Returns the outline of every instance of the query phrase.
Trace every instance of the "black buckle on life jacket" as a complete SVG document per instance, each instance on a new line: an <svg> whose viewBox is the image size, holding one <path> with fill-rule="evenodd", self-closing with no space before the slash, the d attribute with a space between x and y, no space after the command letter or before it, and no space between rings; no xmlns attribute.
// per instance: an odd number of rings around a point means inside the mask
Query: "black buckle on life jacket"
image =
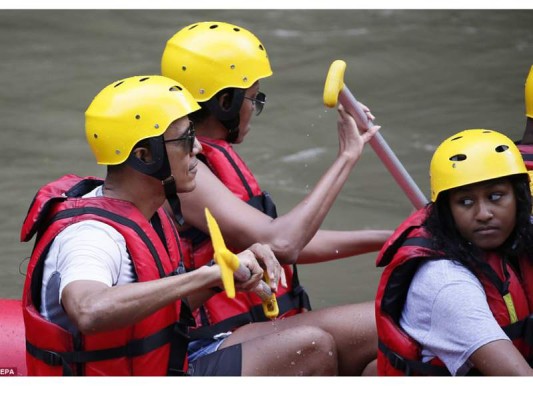
<svg viewBox="0 0 533 400"><path fill-rule="evenodd" d="M38 348L29 342L26 342L26 348L29 354L38 359L50 366L56 367L61 366L63 371L63 376L72 376L73 374L72 369L65 358L62 354L54 351L42 349Z"/></svg>
<svg viewBox="0 0 533 400"><path fill-rule="evenodd" d="M527 344L531 346L533 346L533 314L530 314L524 321L525 327L524 325L523 337Z"/></svg>
<svg viewBox="0 0 533 400"><path fill-rule="evenodd" d="M63 364L63 359L61 355L56 352L51 351L47 350L43 350L42 357L42 361L48 365L53 366L59 366Z"/></svg>
<svg viewBox="0 0 533 400"><path fill-rule="evenodd" d="M412 376L413 372L409 365L404 358L396 353L390 353L389 358L389 360L394 368L400 370L404 372L406 376Z"/></svg>

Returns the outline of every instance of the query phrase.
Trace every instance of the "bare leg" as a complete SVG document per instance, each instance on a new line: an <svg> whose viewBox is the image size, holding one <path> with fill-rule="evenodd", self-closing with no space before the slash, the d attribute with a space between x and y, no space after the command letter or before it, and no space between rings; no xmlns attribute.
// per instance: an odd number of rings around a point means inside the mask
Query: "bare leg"
<svg viewBox="0 0 533 400"><path fill-rule="evenodd" d="M244 346L246 342L255 339L273 335L265 351L270 351L283 345L290 349L298 349L305 345L304 340L297 335L290 335L282 339L279 334L286 331L295 332L296 327L315 327L330 334L334 341L337 351L339 374L352 376L376 373L371 364L366 371L367 366L377 358L377 335L375 323L374 302L367 302L358 304L333 307L300 314L274 321L249 324L241 327L234 332L229 338L224 341L223 347L238 343L243 343L243 365L249 359L248 352L248 346ZM284 342L284 340L293 340L294 342Z"/></svg>
<svg viewBox="0 0 533 400"><path fill-rule="evenodd" d="M309 376L326 375L330 376L338 374L337 359L335 344L331 335L318 328L305 326L301 326L292 329L264 335L242 343L242 376Z"/></svg>

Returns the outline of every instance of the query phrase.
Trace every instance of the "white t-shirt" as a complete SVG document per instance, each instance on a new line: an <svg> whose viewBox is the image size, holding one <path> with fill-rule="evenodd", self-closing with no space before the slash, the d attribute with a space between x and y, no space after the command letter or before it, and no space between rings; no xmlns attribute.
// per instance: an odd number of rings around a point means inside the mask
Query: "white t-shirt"
<svg viewBox="0 0 533 400"><path fill-rule="evenodd" d="M119 232L107 224L97 221L83 221L70 225L58 234L51 245L44 263L41 297L41 314L47 319L58 324L71 332L77 332L69 320L61 305L61 294L66 285L77 280L91 280L101 282L110 287L130 283L135 280L135 276L124 238ZM98 187L83 197L96 197L102 195L102 188Z"/></svg>
<svg viewBox="0 0 533 400"><path fill-rule="evenodd" d="M400 321L400 326L422 346L422 361L428 361L436 356L442 360L452 375L465 375L471 367L468 358L480 347L496 340L509 340L495 319L488 305L483 287L475 275L466 268L447 260L432 260L424 263L417 271L410 286Z"/></svg>

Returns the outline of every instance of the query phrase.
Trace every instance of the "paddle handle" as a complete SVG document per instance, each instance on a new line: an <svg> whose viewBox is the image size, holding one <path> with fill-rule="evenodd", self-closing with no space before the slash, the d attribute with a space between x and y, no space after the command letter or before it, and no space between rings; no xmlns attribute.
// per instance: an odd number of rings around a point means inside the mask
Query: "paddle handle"
<svg viewBox="0 0 533 400"><path fill-rule="evenodd" d="M265 281L261 280L259 284L253 291L263 300L269 299L272 294L272 292L270 288ZM240 281L247 281L251 276L250 270L242 266L240 266L238 270L234 272L234 278Z"/></svg>
<svg viewBox="0 0 533 400"><path fill-rule="evenodd" d="M266 280L261 280L257 286L253 290L254 293L259 296L262 302L262 306L264 313L266 317L272 319L278 317L279 313L278 305L275 293L272 293L271 288L267 285L268 280L268 276L265 272L264 279ZM236 280L245 281L250 279L251 273L247 268L240 266L237 271L234 272L234 276Z"/></svg>
<svg viewBox="0 0 533 400"><path fill-rule="evenodd" d="M386 167L416 209L421 209L428 203L427 199L391 149L379 131L378 131L370 141L370 145ZM338 100L344 107L355 119L359 130L366 131L374 125L368 118L355 98L345 84L339 93Z"/></svg>

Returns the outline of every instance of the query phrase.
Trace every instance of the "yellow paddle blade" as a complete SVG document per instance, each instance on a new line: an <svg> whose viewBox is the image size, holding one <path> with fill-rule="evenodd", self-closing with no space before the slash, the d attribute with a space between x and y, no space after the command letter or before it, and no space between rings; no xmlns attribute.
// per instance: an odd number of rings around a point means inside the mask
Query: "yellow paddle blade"
<svg viewBox="0 0 533 400"><path fill-rule="evenodd" d="M335 60L331 65L328 72L324 88L323 99L324 104L331 109L337 105L338 99L339 94L344 87L344 74L346 67L346 63L342 60Z"/></svg>
<svg viewBox="0 0 533 400"><path fill-rule="evenodd" d="M262 306L264 313L267 318L272 319L277 318L279 314L279 309L277 301L276 294L272 293L270 297L262 300ZM266 270L263 275L263 280L268 284L269 282L269 278Z"/></svg>
<svg viewBox="0 0 533 400"><path fill-rule="evenodd" d="M233 274L239 267L239 261L238 257L226 248L220 229L216 221L208 209L205 207L205 213L213 247L214 249L214 261L220 266L223 285L227 295L230 299L235 297L235 288Z"/></svg>

